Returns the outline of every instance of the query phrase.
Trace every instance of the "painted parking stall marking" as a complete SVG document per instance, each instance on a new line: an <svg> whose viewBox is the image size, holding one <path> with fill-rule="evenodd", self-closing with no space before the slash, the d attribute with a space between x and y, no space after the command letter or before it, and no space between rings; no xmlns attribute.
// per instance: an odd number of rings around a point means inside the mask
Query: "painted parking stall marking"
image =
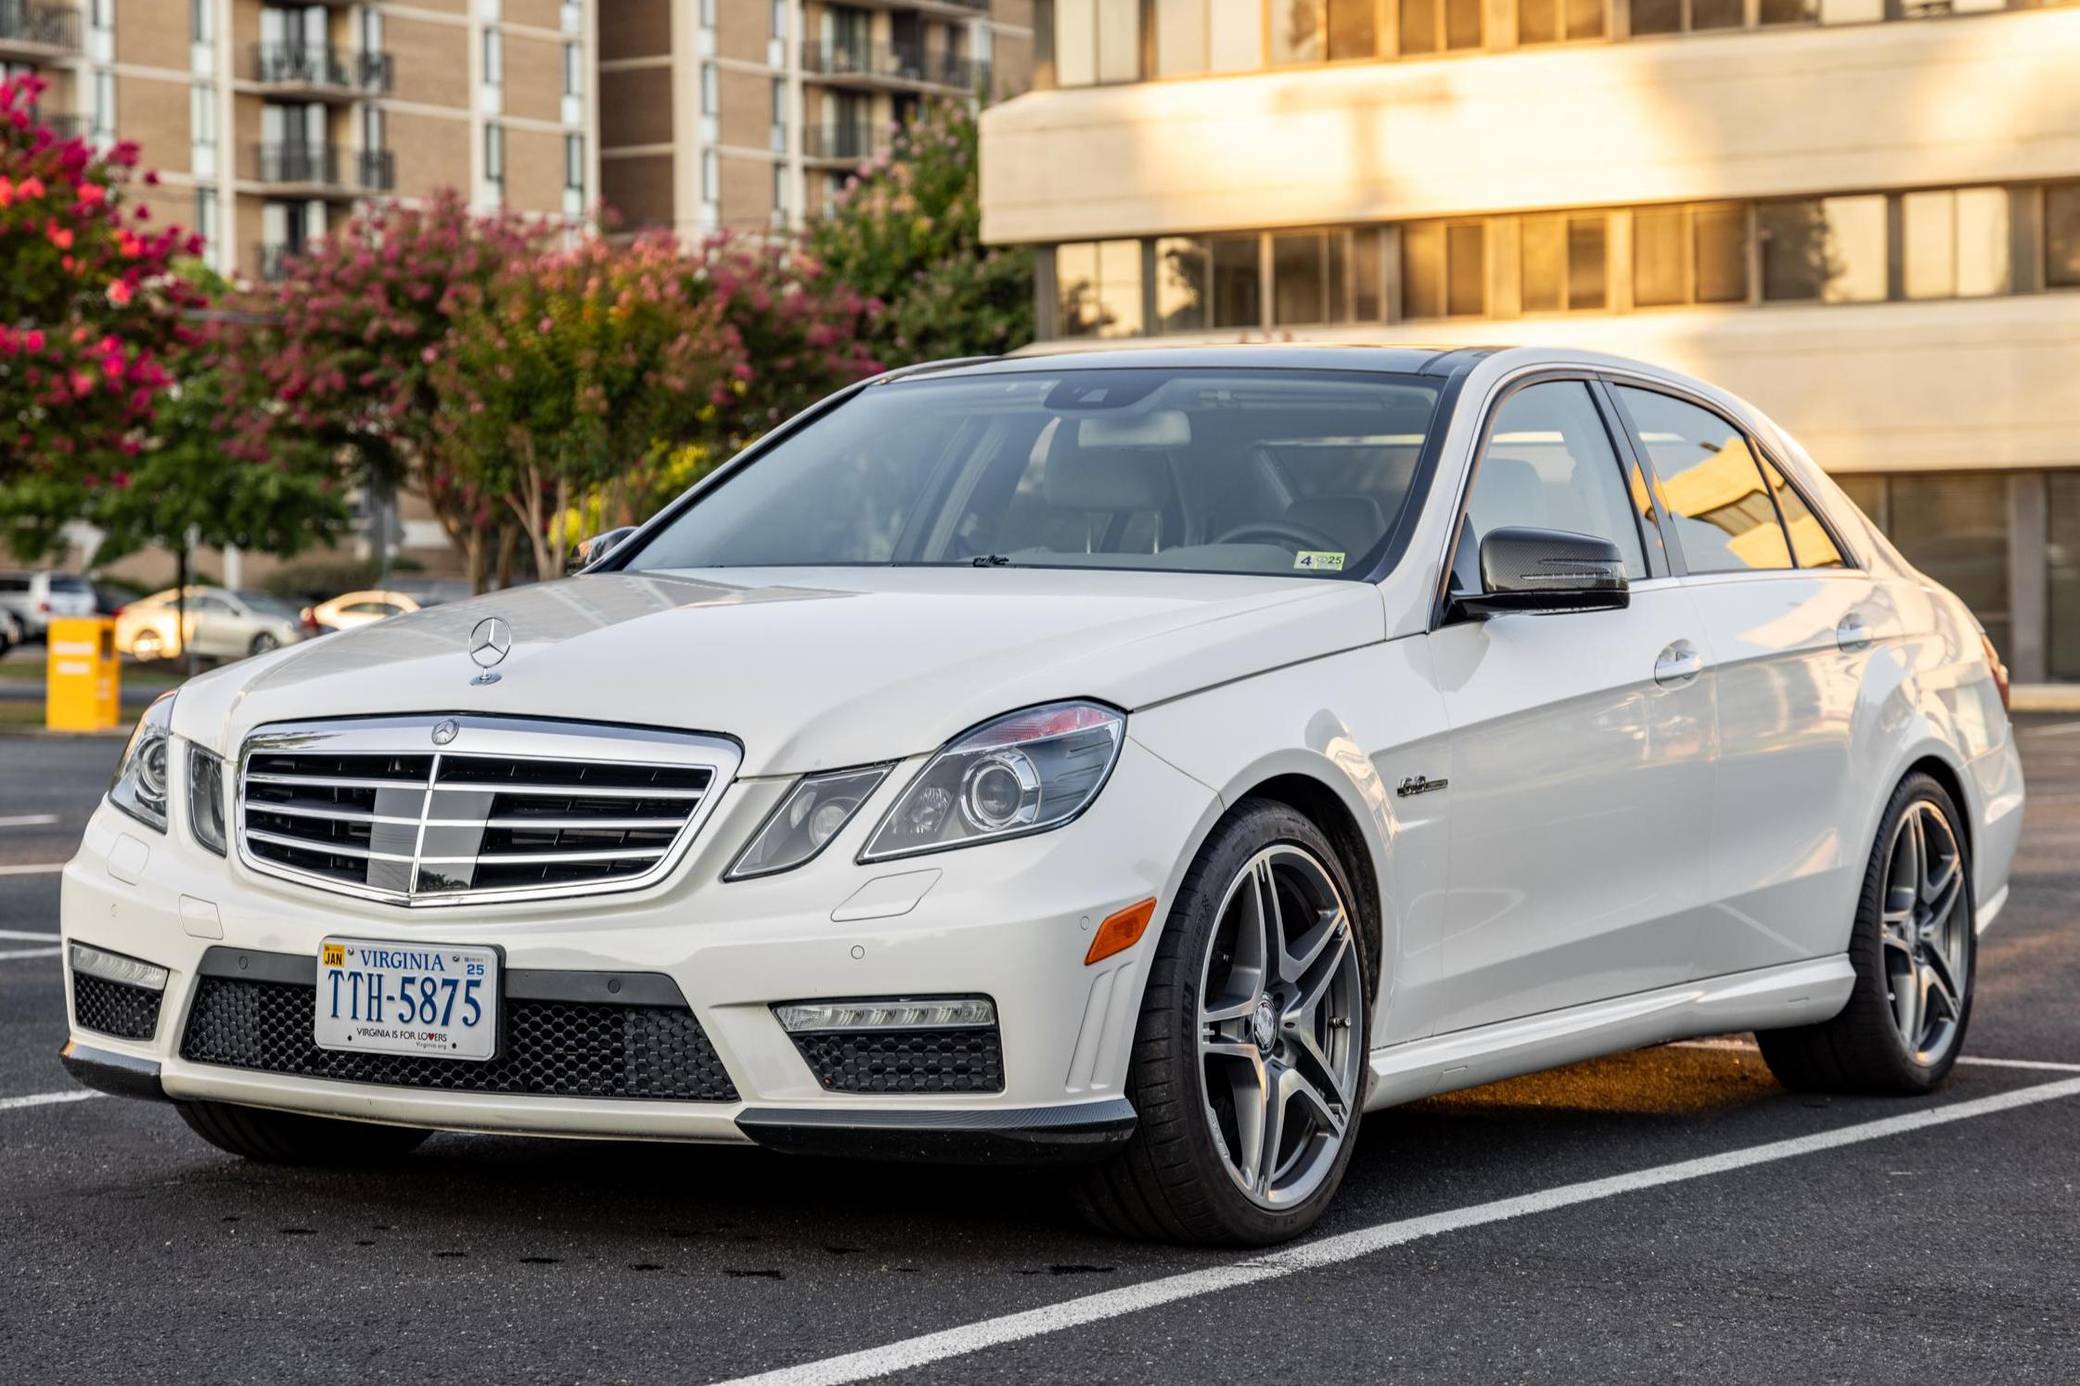
<svg viewBox="0 0 2080 1386"><path fill-rule="evenodd" d="M1982 1117L2080 1095L2079 1077L1935 1108L1418 1217L1327 1237L1220 1267L1174 1275L861 1351L737 1379L728 1386L832 1386L870 1379L1196 1297L1342 1263L1422 1239Z"/></svg>

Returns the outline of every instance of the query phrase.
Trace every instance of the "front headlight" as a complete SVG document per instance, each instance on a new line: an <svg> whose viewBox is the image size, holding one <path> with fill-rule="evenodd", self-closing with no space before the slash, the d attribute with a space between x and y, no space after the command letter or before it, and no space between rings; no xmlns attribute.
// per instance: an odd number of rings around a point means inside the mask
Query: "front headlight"
<svg viewBox="0 0 2080 1386"><path fill-rule="evenodd" d="M175 691L162 693L143 714L125 749L108 795L112 803L124 812L163 834L167 829L168 772L171 755L171 720Z"/></svg>
<svg viewBox="0 0 2080 1386"><path fill-rule="evenodd" d="M190 745L187 756L188 818L190 828L198 842L215 855L226 855L226 826L222 758L200 747Z"/></svg>
<svg viewBox="0 0 2080 1386"><path fill-rule="evenodd" d="M916 777L881 822L859 859L863 863L1046 831L1071 821L1095 799L1117 758L1123 739L1124 715L1096 703L1077 701L1046 705L1013 713L983 724L943 748Z"/></svg>
<svg viewBox="0 0 2080 1386"><path fill-rule="evenodd" d="M890 767L885 765L808 776L801 779L768 817L724 875L724 880L736 880L788 871L811 860L845 826L886 775Z"/></svg>

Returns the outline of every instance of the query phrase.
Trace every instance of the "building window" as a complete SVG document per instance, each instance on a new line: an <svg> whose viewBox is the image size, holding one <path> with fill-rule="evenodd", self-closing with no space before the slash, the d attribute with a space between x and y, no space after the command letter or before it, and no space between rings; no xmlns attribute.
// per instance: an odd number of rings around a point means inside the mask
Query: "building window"
<svg viewBox="0 0 2080 1386"><path fill-rule="evenodd" d="M582 47L578 44L568 43L562 45L563 95L573 97L582 96L584 88L584 68Z"/></svg>
<svg viewBox="0 0 2080 1386"><path fill-rule="evenodd" d="M1630 0L1630 30L1633 35L1651 35L1745 27L1744 0Z"/></svg>
<svg viewBox="0 0 2080 1386"><path fill-rule="evenodd" d="M1256 69L1263 65L1263 23L1259 0L1154 0L1156 75L1167 76Z"/></svg>
<svg viewBox="0 0 2080 1386"><path fill-rule="evenodd" d="M1744 302L1748 297L1748 210L1743 204L1699 204L1684 206L1640 209L1633 214L1633 299L1636 306L1649 307L1701 303Z"/></svg>
<svg viewBox="0 0 2080 1386"><path fill-rule="evenodd" d="M1402 54L1418 54L1480 48L1483 41L1481 0L1399 0L1401 21L1400 40Z"/></svg>
<svg viewBox="0 0 2080 1386"><path fill-rule="evenodd" d="M1886 200L1881 194L1760 203L1757 209L1757 225L1762 254L1762 297L1768 301L1871 302L1887 298L1888 246Z"/></svg>
<svg viewBox="0 0 2080 1386"><path fill-rule="evenodd" d="M772 220L775 225L785 225L788 219L789 203L788 170L786 164L777 162L772 167Z"/></svg>
<svg viewBox="0 0 2080 1386"><path fill-rule="evenodd" d="M1208 325L1208 300L1210 288L1210 266L1207 240L1195 237L1172 237L1157 240L1155 247L1155 291L1156 331L1166 333L1201 331Z"/></svg>
<svg viewBox="0 0 2080 1386"><path fill-rule="evenodd" d="M1349 320L1349 233L1344 231L1278 233L1271 237L1273 322L1278 326L1343 323Z"/></svg>
<svg viewBox="0 0 2080 1386"><path fill-rule="evenodd" d="M1819 0L1759 0L1757 22L1763 26L1818 23L1819 19Z"/></svg>
<svg viewBox="0 0 2080 1386"><path fill-rule="evenodd" d="M1109 0L1055 0L1055 59L1058 85L1066 87L1137 81L1140 77L1141 18L1139 4Z"/></svg>
<svg viewBox="0 0 2080 1386"><path fill-rule="evenodd" d="M203 242L203 259L214 267L218 262L218 251L220 232L218 199L216 190L211 188L198 188L195 193L194 217L195 221L195 232Z"/></svg>
<svg viewBox="0 0 2080 1386"><path fill-rule="evenodd" d="M712 31L717 27L717 0L700 0L699 11L699 23L701 28Z"/></svg>
<svg viewBox="0 0 2080 1386"><path fill-rule="evenodd" d="M1901 197L1902 289L1908 299L1992 296L2009 291L2009 193L2000 187L1906 193Z"/></svg>
<svg viewBox="0 0 2080 1386"><path fill-rule="evenodd" d="M1378 49L1375 0L1271 0L1270 9L1271 60L1274 65L1304 64L1375 57Z"/></svg>
<svg viewBox="0 0 2080 1386"><path fill-rule="evenodd" d="M500 86L503 80L503 55L502 34L498 29L486 28L482 35L482 80L487 85Z"/></svg>
<svg viewBox="0 0 2080 1386"><path fill-rule="evenodd" d="M1518 20L1517 41L1521 46L1604 38L1606 31L1605 0L1518 0Z"/></svg>
<svg viewBox="0 0 2080 1386"><path fill-rule="evenodd" d="M485 177L487 182L502 189L505 178L505 145L502 126L495 122L485 124L483 148Z"/></svg>
<svg viewBox="0 0 2080 1386"><path fill-rule="evenodd" d="M581 134L571 133L564 136L565 168L564 188L568 191L583 194L586 184L585 149L584 138Z"/></svg>
<svg viewBox="0 0 2080 1386"><path fill-rule="evenodd" d="M214 151L217 141L217 103L214 85L209 83L195 83L190 89L191 144L196 152Z"/></svg>
<svg viewBox="0 0 2080 1386"><path fill-rule="evenodd" d="M787 18L790 5L789 0L771 0L770 13L771 37L777 39L785 38L787 30Z"/></svg>
<svg viewBox="0 0 2080 1386"><path fill-rule="evenodd" d="M1219 236L1209 241L1209 259L1213 293L1213 328L1258 328L1264 325L1264 315L1259 236Z"/></svg>
<svg viewBox="0 0 2080 1386"><path fill-rule="evenodd" d="M1064 244L1056 248L1056 276L1059 335L1065 337L1129 337L1139 335L1142 329L1141 245L1137 240Z"/></svg>
<svg viewBox="0 0 2080 1386"><path fill-rule="evenodd" d="M775 153L785 153L788 141L788 85L784 79L776 78L771 83L771 102L770 146Z"/></svg>
<svg viewBox="0 0 2080 1386"><path fill-rule="evenodd" d="M1913 566L1950 590L1970 607L2006 660L2012 647L2012 611L2009 578L2009 503L2007 474L1921 476L1897 475L1886 478L1886 534Z"/></svg>
<svg viewBox="0 0 2080 1386"><path fill-rule="evenodd" d="M1607 305L1607 218L1601 214L1589 216L1539 216L1520 219L1521 308L1527 313L1604 309Z"/></svg>
<svg viewBox="0 0 2080 1386"><path fill-rule="evenodd" d="M113 73L105 69L96 69L93 74L91 85L92 99L90 138L98 144L115 140L117 122L115 81Z"/></svg>
<svg viewBox="0 0 2080 1386"><path fill-rule="evenodd" d="M711 208L719 206L721 193L718 155L713 148L702 150L701 159L701 199Z"/></svg>
<svg viewBox="0 0 2080 1386"><path fill-rule="evenodd" d="M200 45L213 43L215 35L214 21L216 0L190 0L190 22L191 42Z"/></svg>
<svg viewBox="0 0 2080 1386"><path fill-rule="evenodd" d="M1482 222L1433 222L1410 224L1403 232L1403 308L1405 317L1481 316L1486 312L1486 231Z"/></svg>
<svg viewBox="0 0 2080 1386"><path fill-rule="evenodd" d="M701 112L705 115L719 115L719 72L713 63L704 63L701 68L700 83Z"/></svg>
<svg viewBox="0 0 2080 1386"><path fill-rule="evenodd" d="M2045 259L2045 279L2047 287L2063 288L2080 287L2080 184L2066 184L2046 188L2044 205Z"/></svg>

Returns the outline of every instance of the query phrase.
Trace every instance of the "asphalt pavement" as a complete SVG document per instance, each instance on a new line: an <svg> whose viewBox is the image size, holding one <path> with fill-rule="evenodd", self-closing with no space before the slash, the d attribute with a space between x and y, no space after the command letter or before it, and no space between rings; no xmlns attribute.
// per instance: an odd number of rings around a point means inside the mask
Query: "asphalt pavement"
<svg viewBox="0 0 2080 1386"><path fill-rule="evenodd" d="M1819 1099L1785 1092L1741 1040L1659 1047L1370 1116L1337 1206L1297 1248L1251 1256L1124 1243L1090 1233L1067 1210L1057 1174L800 1160L753 1150L440 1135L398 1166L376 1171L290 1170L243 1164L199 1142L167 1107L108 1098L34 1102L70 1087L54 1056L64 1034L55 874L104 786L121 741L0 734L0 1382L314 1380L720 1381L769 1372L779 1381L1335 1382L2080 1380L2080 818L2080 720L2033 718L2022 731L2032 799L2011 906L1986 939L1967 1061L1931 1100Z"/></svg>

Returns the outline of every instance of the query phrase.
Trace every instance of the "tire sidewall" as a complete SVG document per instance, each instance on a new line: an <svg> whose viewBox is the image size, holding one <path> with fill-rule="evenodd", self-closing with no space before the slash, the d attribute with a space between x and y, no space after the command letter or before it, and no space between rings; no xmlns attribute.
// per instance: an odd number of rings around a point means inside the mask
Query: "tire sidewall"
<svg viewBox="0 0 2080 1386"><path fill-rule="evenodd" d="M1284 844L1302 848L1321 861L1330 874L1350 920L1364 997L1354 1039L1361 1056L1369 1055L1373 967L1350 874L1332 843L1309 819L1281 803L1245 800L1212 834L1188 873L1158 948L1151 974L1167 968L1181 1002L1162 1011L1144 1011L1141 1023L1159 1033L1178 1071L1189 1076L1165 1104L1173 1109L1155 1116L1189 1121L1193 1135L1185 1144L1193 1173L1225 1238L1248 1245L1265 1245L1289 1239L1313 1224L1334 1198L1353 1154L1370 1074L1362 1059L1357 1104L1331 1169L1316 1192L1291 1208L1273 1211L1259 1206L1236 1187L1222 1158L1204 1097L1197 1028L1206 958L1226 888L1249 860L1267 847ZM1128 1094L1140 1111L1144 1103L1131 1074Z"/></svg>
<svg viewBox="0 0 2080 1386"><path fill-rule="evenodd" d="M1869 860L1854 933L1854 961L1858 975L1858 989L1869 1003L1884 1008L1897 1079L1902 1088L1927 1092L1939 1084L1954 1065L1966 1042L1976 993L1977 967L1976 897L1973 876L1973 855L1967 826L1953 797L1936 779L1918 771L1903 780L1888 804ZM1916 803L1931 802L1946 816L1958 843L1966 926L1964 933L1964 974L1957 1033L1944 1055L1930 1065L1920 1062L1908 1048L1908 1042L1891 1020L1882 933L1882 915L1887 886L1887 856L1903 815Z"/></svg>

